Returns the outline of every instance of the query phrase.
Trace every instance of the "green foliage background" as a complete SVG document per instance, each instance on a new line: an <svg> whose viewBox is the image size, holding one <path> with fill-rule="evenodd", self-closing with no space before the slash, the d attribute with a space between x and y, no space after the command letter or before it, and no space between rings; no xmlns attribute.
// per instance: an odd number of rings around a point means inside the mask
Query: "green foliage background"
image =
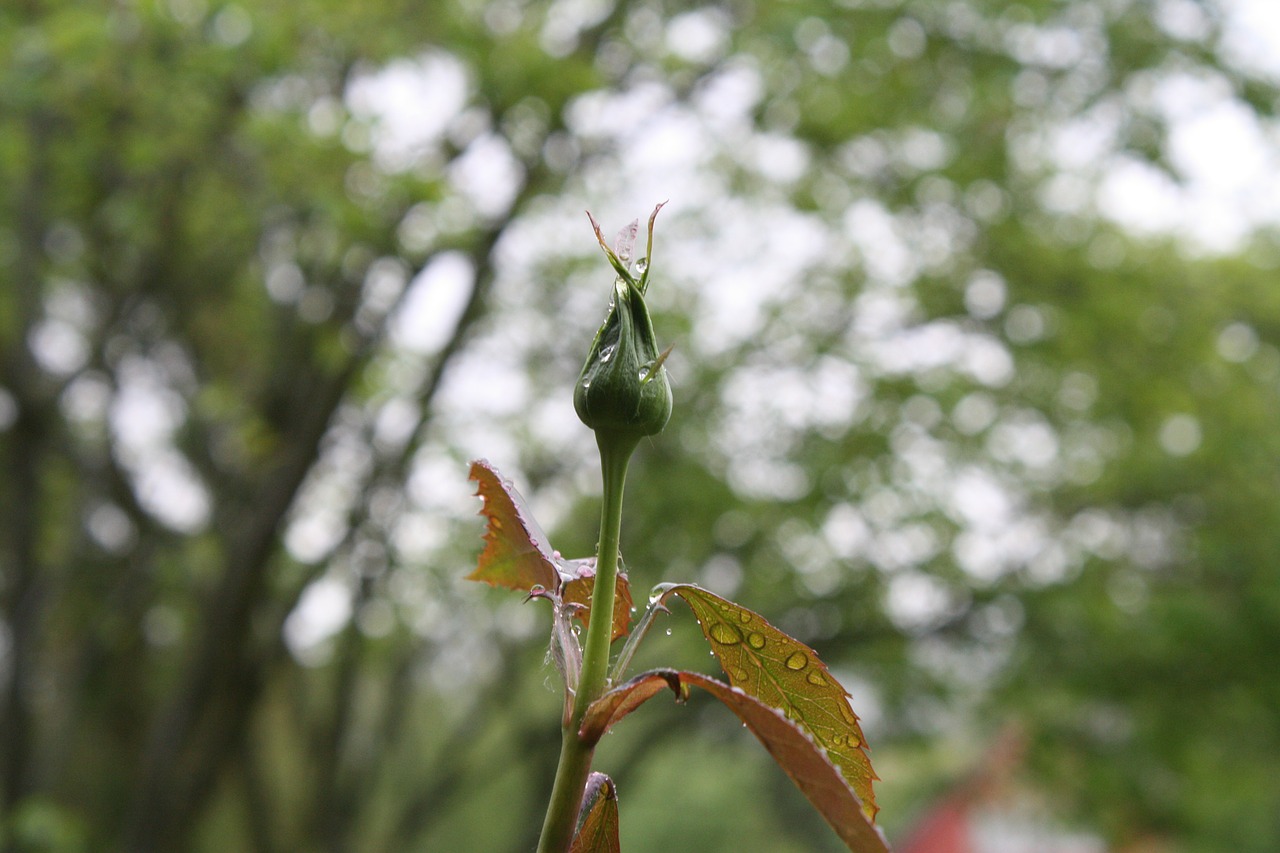
<svg viewBox="0 0 1280 853"><path fill-rule="evenodd" d="M884 780L881 821L896 834L1010 722L1028 738L1020 775L1056 815L1126 844L1155 840L1179 851L1280 848L1280 682L1274 671L1280 644L1280 307L1274 222L1211 252L1184 231L1132 234L1108 217L1102 189L1114 164L1182 179L1161 86L1171 80L1203 87L1275 136L1276 82L1232 48L1226 0L849 0L845 2L269 2L17 0L0 9L0 831L6 850L531 850L558 749L558 702L542 659L546 612L460 583L479 546L465 462L485 454L518 483L568 556L591 553L597 509L593 441L571 416L571 385L601 314L609 280L581 208L615 228L663 199L649 300L677 387L674 419L633 463L622 549L635 586L690 579L737 599L813 645L852 688ZM833 850L835 839L721 708L653 705L601 745L600 764L618 780L627 850ZM664 664L704 666L695 627L679 612L645 655ZM393 89L413 131L408 146L382 103Z"/></svg>

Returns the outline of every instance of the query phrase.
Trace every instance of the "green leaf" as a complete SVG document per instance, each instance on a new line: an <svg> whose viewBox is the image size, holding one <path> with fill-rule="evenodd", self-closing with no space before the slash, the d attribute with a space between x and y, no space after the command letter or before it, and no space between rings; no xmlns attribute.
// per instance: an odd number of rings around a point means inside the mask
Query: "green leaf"
<svg viewBox="0 0 1280 853"><path fill-rule="evenodd" d="M493 465L485 460L476 460L471 463L470 478L478 484L477 494L483 501L481 513L487 520L483 549L476 568L466 579L527 593L539 587L559 597L564 605L581 605L570 609L570 615L585 626L589 624L591 595L594 585L594 558L567 560L552 548L548 538L511 482L503 477ZM630 627L632 600L628 581L624 573L619 573L614 607L612 640L626 635Z"/></svg>
<svg viewBox="0 0 1280 853"><path fill-rule="evenodd" d="M610 778L603 773L593 772L587 782L579 827L571 845L569 853L620 853L618 810L616 788Z"/></svg>
<svg viewBox="0 0 1280 853"><path fill-rule="evenodd" d="M780 710L737 688L698 673L670 670L655 670L640 675L604 694L588 708L578 735L586 742L594 744L614 724L664 688L671 688L681 702L687 699L692 685L706 690L727 706L756 737L853 853L886 853L889 849L883 836L873 823L864 804L846 777L832 762L829 752L816 742L812 734Z"/></svg>
<svg viewBox="0 0 1280 853"><path fill-rule="evenodd" d="M662 596L678 595L688 603L731 685L779 710L805 730L822 746L862 800L868 817L874 820L877 809L872 782L878 780L866 751L864 737L845 690L811 648L779 630L755 612L695 586L680 584L665 587Z"/></svg>

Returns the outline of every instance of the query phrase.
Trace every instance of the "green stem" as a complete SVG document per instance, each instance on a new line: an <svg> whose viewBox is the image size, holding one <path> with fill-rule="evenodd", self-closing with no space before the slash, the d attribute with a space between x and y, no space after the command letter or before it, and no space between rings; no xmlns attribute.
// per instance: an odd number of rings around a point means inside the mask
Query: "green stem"
<svg viewBox="0 0 1280 853"><path fill-rule="evenodd" d="M579 720L584 716L588 705L604 692L612 637L612 625L618 565L624 487L629 461L638 441L606 434L597 434L600 451L603 485L602 514L590 619L585 641L581 676L572 715Z"/></svg>
<svg viewBox="0 0 1280 853"><path fill-rule="evenodd" d="M578 733L588 705L606 691L617 573L623 496L627 467L639 439L597 431L603 481L603 502L595 580L579 681L570 717L562 732L562 748L552 793L537 853L565 853L571 843L596 744L582 741Z"/></svg>

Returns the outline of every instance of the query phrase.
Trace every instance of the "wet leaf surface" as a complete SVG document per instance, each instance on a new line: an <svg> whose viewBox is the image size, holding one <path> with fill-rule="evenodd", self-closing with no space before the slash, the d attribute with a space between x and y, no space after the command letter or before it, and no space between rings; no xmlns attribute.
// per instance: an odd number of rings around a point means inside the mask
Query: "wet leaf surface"
<svg viewBox="0 0 1280 853"><path fill-rule="evenodd" d="M688 603L731 685L773 707L807 731L828 754L864 803L868 817L874 819L877 809L872 783L877 779L865 747L865 739L844 687L834 678L814 650L776 628L757 613L693 585L678 584L668 587L663 595L676 594Z"/></svg>
<svg viewBox="0 0 1280 853"><path fill-rule="evenodd" d="M833 764L828 752L803 728L779 709L771 707L742 689L728 685L699 673L670 670L657 670L641 674L607 693L589 707L579 737L599 739L612 725L666 687L676 692L678 702L687 699L691 687L697 687L710 693L727 706L760 741L775 760L853 853L886 853L889 849L884 837L871 821L861 800L845 775Z"/></svg>

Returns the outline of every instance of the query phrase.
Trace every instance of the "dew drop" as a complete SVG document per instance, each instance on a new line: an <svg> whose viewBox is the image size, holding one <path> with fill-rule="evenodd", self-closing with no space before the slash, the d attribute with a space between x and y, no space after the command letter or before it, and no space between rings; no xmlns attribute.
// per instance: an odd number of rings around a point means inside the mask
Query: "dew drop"
<svg viewBox="0 0 1280 853"><path fill-rule="evenodd" d="M739 618L742 623L745 624L749 623L751 620L751 614L746 611L741 611L739 614Z"/></svg>
<svg viewBox="0 0 1280 853"><path fill-rule="evenodd" d="M494 529L501 530L503 526L501 519L495 516L490 516L490 522Z"/></svg>
<svg viewBox="0 0 1280 853"><path fill-rule="evenodd" d="M672 630L669 626L665 631L666 636L672 636Z"/></svg>
<svg viewBox="0 0 1280 853"><path fill-rule="evenodd" d="M796 671L802 670L808 663L808 657L803 651L794 651L785 661L786 668Z"/></svg>
<svg viewBox="0 0 1280 853"><path fill-rule="evenodd" d="M747 637L747 641L751 648L758 650L763 649L766 644L766 639L761 633L752 632Z"/></svg>
<svg viewBox="0 0 1280 853"><path fill-rule="evenodd" d="M826 680L820 671L815 669L809 673L807 678L808 682L815 685L822 686L826 684ZM790 666L790 660L788 660L788 666Z"/></svg>
<svg viewBox="0 0 1280 853"><path fill-rule="evenodd" d="M591 379L583 379L582 386L583 390L588 390L591 385Z"/></svg>
<svg viewBox="0 0 1280 853"><path fill-rule="evenodd" d="M606 363L611 360L616 348L614 345L609 345L602 348L599 353L599 361Z"/></svg>
<svg viewBox="0 0 1280 853"><path fill-rule="evenodd" d="M742 640L742 635L737 629L730 625L720 622L715 622L709 627L708 632L711 638L715 641L722 644L729 645L740 643Z"/></svg>
<svg viewBox="0 0 1280 853"><path fill-rule="evenodd" d="M852 724L856 724L857 720L856 716L847 702L838 703L841 714L848 723Z"/></svg>
<svg viewBox="0 0 1280 853"><path fill-rule="evenodd" d="M647 258L640 258L635 263L635 267L638 273L642 275L645 273L648 267L648 263Z"/></svg>

